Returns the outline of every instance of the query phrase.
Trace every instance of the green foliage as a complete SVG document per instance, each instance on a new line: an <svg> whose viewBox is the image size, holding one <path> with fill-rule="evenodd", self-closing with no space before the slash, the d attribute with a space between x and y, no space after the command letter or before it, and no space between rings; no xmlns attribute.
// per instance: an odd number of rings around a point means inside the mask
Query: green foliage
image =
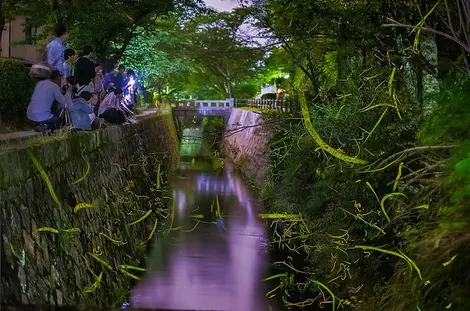
<svg viewBox="0 0 470 311"><path fill-rule="evenodd" d="M220 145L222 142L224 132L225 124L223 117L204 117L202 123L202 130L204 142L209 150L215 152L220 153Z"/></svg>
<svg viewBox="0 0 470 311"><path fill-rule="evenodd" d="M281 295L286 306L297 307L330 301L336 296L346 310L467 310L470 299L463 294L469 285L470 278L465 267L470 263L470 252L468 248L470 149L469 120L466 111L469 87L467 74L457 74L454 66L445 80L440 81L437 90L442 90L434 109L424 123L423 104L429 101L429 75L434 69L418 54L410 53L414 38L399 30L395 33L380 27L380 23L390 22L387 18L415 24L421 19L410 2L373 1L352 3L340 0L326 3L269 0L264 2L259 14L261 23L274 34L297 67L294 78L293 98L307 96L309 120L320 138L337 153L368 160L370 164L362 168L342 161L342 157L329 152L306 132L304 125L295 119L279 120L273 130L276 134L271 143L269 171L263 197L272 212L304 215L302 223L294 226L290 235L274 234L274 242L289 250L292 257L308 258L306 263L294 266L295 281ZM313 273L318 281L329 285L330 293L313 288L305 289L308 279L303 273ZM434 2L420 9L426 13L434 6ZM460 149L454 151L451 146L458 144Z"/></svg>
<svg viewBox="0 0 470 311"><path fill-rule="evenodd" d="M181 61L171 61L166 53L157 49L156 46L161 43L169 41L168 33L163 30L158 29L159 25L157 22L155 28L147 29L141 28L136 30L139 34L131 40L129 46L124 53L122 60L128 67L133 69L145 78L146 85L153 86L152 82L155 82L159 79L164 79L182 69L183 65ZM159 24L165 24L164 19Z"/></svg>
<svg viewBox="0 0 470 311"><path fill-rule="evenodd" d="M238 30L248 17L249 10L239 9L234 13L217 13L209 11L186 23L175 23L170 32L170 41L158 43L158 47L170 55L172 60L183 60L186 66L189 66L193 70L186 70L184 78L188 79L191 85L196 85L204 88L195 92L186 92L187 96L196 93L195 97L202 97L201 95L212 97L226 98L238 96L237 91L252 94L255 87L249 87L250 81L249 76L256 76L257 63L262 59L264 52L259 49L253 48L244 44L237 35ZM185 86L185 90L191 89Z"/></svg>
<svg viewBox="0 0 470 311"><path fill-rule="evenodd" d="M9 121L25 120L26 109L29 103L34 87L34 81L29 75L29 70L21 63L19 61L7 59L0 59L0 121L4 122Z"/></svg>
<svg viewBox="0 0 470 311"><path fill-rule="evenodd" d="M284 88L288 88L288 82L290 79L290 75L295 69L294 64L285 50L277 47L273 47L275 48L271 49L269 55L265 57L264 61L264 65L260 73L261 78L264 85L275 84L279 87Z"/></svg>
<svg viewBox="0 0 470 311"><path fill-rule="evenodd" d="M442 82L440 97L438 101L437 107L432 116L424 123L423 128L420 132L420 137L424 143L431 144L439 142L448 143L456 142L467 139L470 135L470 129L468 125L470 124L470 117L467 111L467 105L470 94L470 79L468 75L463 73L459 73Z"/></svg>
<svg viewBox="0 0 470 311"><path fill-rule="evenodd" d="M468 186L470 182L470 162L469 125L465 112L468 95L468 75L457 75L448 77L441 85L441 94L435 111L424 123L419 135L424 142L435 144L456 144L456 148L452 156L446 162L442 163L446 169L446 177L441 181L444 185L441 190L435 208L427 213L427 217L423 218L415 229L408 229L403 235L409 243L408 247L418 259L418 263L426 280L425 287L406 273L406 267L399 266L390 283L384 292L383 303L384 309L409 310L418 306L423 310L466 310L470 308L470 301L466 293L470 285L470 275L466 267L470 264L470 254L468 234L470 190Z"/></svg>
<svg viewBox="0 0 470 311"><path fill-rule="evenodd" d="M99 59L103 60L112 57L118 60L127 48L134 37L138 34L137 29L146 28L153 26L156 18L179 10L181 4L186 5L189 10L199 5L190 0L174 1L156 1L150 0L120 1L108 0L96 2L91 0L51 1L41 0L32 2L23 0L14 2L8 0L6 5L2 5L2 14L6 16L19 15L28 16L28 23L37 27L43 27L44 31L40 34L41 39L47 39L53 36L52 32L57 22L66 25L69 29L71 46L79 50L86 45L93 45Z"/></svg>

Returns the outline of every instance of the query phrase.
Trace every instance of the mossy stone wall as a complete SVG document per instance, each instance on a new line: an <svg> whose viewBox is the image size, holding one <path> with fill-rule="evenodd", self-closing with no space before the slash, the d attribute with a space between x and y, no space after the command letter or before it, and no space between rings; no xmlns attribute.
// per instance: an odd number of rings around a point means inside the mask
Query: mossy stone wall
<svg viewBox="0 0 470 311"><path fill-rule="evenodd" d="M175 129L171 115L154 115L141 119L137 124L109 127L100 131L86 132L65 136L39 139L17 148L6 150L0 153L1 265L2 305L24 304L47 305L117 306L124 300L134 279L120 269L122 264L143 267L148 240L160 211L165 208L165 190L157 189L157 165L161 164L161 175L163 187L167 184L171 169L178 156L178 143ZM75 214L74 207L81 203L87 203L94 207L80 209ZM148 217L134 225L129 224L145 215L148 210L153 210ZM36 158L44 170L42 175L31 158ZM43 231L47 226L59 232ZM57 195L58 203L51 194L51 189ZM78 183L74 183L87 173L86 177ZM133 275L139 272L129 270Z"/></svg>

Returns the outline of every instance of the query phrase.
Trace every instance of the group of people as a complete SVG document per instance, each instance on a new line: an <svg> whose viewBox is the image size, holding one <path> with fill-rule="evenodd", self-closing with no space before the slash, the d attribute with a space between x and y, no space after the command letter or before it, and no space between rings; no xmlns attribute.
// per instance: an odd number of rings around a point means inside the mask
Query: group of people
<svg viewBox="0 0 470 311"><path fill-rule="evenodd" d="M85 46L79 54L75 50L65 48L64 43L68 38L67 28L59 25L56 29L56 37L47 44L46 51L46 63L37 66L47 71L36 84L27 112L27 117L36 124L36 130L42 132L53 131L67 124L78 130L89 130L101 127L106 123L119 124L132 121L133 109L137 99L137 86L135 73L131 70L126 71L125 66L119 65L117 74L114 71L116 66L109 64L105 71L103 66L92 61L93 50L92 46Z"/></svg>

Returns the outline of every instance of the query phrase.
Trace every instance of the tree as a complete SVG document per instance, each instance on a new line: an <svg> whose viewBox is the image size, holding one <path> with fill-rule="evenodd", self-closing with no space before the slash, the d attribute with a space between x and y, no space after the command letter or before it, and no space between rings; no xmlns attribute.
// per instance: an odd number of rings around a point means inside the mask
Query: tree
<svg viewBox="0 0 470 311"><path fill-rule="evenodd" d="M30 24L43 27L45 31L42 36L47 36L56 24L63 24L69 27L70 34L70 44L76 48L80 48L85 45L94 45L98 58L103 59L111 57L116 61L121 57L134 37L138 36L142 32L154 26L157 17L173 13L181 14L182 6L196 11L200 4L200 0L183 0L179 1L167 0L156 1L152 0L105 0L101 1L85 0L54 0L48 1L44 0L32 1L21 0L19 1L6 0L2 5L2 18L6 19L19 15L27 16Z"/></svg>
<svg viewBox="0 0 470 311"><path fill-rule="evenodd" d="M165 43L159 44L158 47L165 51L172 57L178 59L183 59L185 63L192 64L198 73L204 75L208 81L216 81L217 88L227 97L231 97L235 95L234 91L246 78L256 75L259 64L264 54L264 50L248 46L237 37L238 31L248 17L249 10L239 9L232 14L228 13L218 13L210 11L189 22L175 25L174 30L169 31L171 40Z"/></svg>

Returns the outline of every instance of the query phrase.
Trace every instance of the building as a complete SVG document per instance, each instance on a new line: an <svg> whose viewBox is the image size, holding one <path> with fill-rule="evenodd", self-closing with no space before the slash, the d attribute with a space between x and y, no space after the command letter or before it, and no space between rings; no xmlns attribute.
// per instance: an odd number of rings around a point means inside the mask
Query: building
<svg viewBox="0 0 470 311"><path fill-rule="evenodd" d="M27 64L31 64L44 59L44 53L42 45L35 42L35 37L39 30L35 27L25 27L26 22L26 18L18 15L15 19L5 24L2 34L1 43L1 57L17 59ZM24 43L26 44L14 44L20 42Z"/></svg>

